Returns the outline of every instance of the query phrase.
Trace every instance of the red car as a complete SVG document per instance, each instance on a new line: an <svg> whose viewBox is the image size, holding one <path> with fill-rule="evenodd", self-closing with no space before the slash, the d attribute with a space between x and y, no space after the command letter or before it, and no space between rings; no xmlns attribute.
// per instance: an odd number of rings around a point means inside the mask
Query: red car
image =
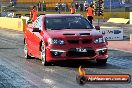
<svg viewBox="0 0 132 88"><path fill-rule="evenodd" d="M42 15L38 17L36 21L31 24L28 24L24 31L24 41L25 47L24 45L25 58L29 58L33 56L34 57L39 58L41 59L43 64L46 65L50 62L53 62L61 60L95 60L100 63L104 65L107 61L108 57L108 52L107 54L108 49L107 46L107 42L103 36L97 31L96 27L94 28L87 19L78 14L45 14L47 15Z"/></svg>

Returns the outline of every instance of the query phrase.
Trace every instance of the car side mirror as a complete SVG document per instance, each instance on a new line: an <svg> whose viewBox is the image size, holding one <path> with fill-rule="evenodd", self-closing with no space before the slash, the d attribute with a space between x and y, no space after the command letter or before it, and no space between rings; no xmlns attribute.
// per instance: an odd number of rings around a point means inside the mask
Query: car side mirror
<svg viewBox="0 0 132 88"><path fill-rule="evenodd" d="M27 24L32 24L32 22L33 21L29 20L28 19Z"/></svg>
<svg viewBox="0 0 132 88"><path fill-rule="evenodd" d="M42 31L38 29L40 28L33 28L33 31L31 32L39 32L40 33Z"/></svg>
<svg viewBox="0 0 132 88"><path fill-rule="evenodd" d="M100 30L100 26L95 26L96 31L97 30Z"/></svg>

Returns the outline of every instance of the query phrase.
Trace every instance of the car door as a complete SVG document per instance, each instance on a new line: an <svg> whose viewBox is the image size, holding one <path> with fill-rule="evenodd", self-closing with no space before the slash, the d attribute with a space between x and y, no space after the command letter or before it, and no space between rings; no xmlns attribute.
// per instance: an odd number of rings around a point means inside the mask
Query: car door
<svg viewBox="0 0 132 88"><path fill-rule="evenodd" d="M32 40L33 46L33 51L32 51L34 56L39 57L40 53L39 50L40 52L40 43L42 39L42 37L40 33L42 32L32 32L33 34L32 39L33 37L33 42ZM35 21L33 28L40 28L38 29L42 31L42 16L41 16L39 17L38 18L36 22Z"/></svg>
<svg viewBox="0 0 132 88"><path fill-rule="evenodd" d="M32 28L33 24L28 24L27 26L26 24L26 29L24 30L24 34L25 40L28 46L28 52L31 53L32 51L32 42L33 40L32 35L32 31L33 29Z"/></svg>

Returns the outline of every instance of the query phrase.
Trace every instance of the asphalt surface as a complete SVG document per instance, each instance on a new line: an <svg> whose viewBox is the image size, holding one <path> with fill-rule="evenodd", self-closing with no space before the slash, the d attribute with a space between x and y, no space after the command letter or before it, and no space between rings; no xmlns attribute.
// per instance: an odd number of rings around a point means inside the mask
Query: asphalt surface
<svg viewBox="0 0 132 88"><path fill-rule="evenodd" d="M0 29L0 88L132 88L132 82L128 84L86 84L82 86L76 83L76 74L78 74L78 67L81 65L85 68L88 74L128 74L132 75L132 53L129 53L121 51L109 50L109 59L106 66L97 65L95 61L75 62L59 62L52 66L44 66L42 65L40 60L34 58L32 59L27 59L29 60L24 59L23 46L24 48L23 41L23 33L21 32L10 30L4 29Z"/></svg>

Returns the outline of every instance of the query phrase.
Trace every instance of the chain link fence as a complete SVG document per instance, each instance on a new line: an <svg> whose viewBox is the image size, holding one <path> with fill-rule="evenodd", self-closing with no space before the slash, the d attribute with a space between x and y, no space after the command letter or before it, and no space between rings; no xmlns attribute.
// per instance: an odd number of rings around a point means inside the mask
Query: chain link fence
<svg viewBox="0 0 132 88"><path fill-rule="evenodd" d="M25 13L23 14L27 16L27 13L29 16L29 11L30 13L31 9L33 6L37 6L38 7L38 11L43 13L44 12L46 11L48 13L56 13L54 12L58 13L63 12L67 14L67 13L71 13L70 12L69 10L71 6L74 6L76 9L76 3L78 3L78 8L76 13L82 14L86 15L85 7L86 8L84 5L85 1L88 1L86 0L44 0L46 1L40 0L0 0L0 8L1 6L0 10L1 16L8 16L9 13L13 14L12 13L14 12L19 15L23 15L21 14ZM130 7L124 7L120 8L112 7L111 10L109 9L111 8L104 8L104 12L109 15L110 11L112 12L112 13L115 12L127 12L132 11L132 8ZM86 4L87 7L94 2L93 1L93 0L90 3L89 1L87 6ZM115 15L112 14L113 18L114 17L117 17L117 14ZM126 14L128 13L124 13Z"/></svg>
<svg viewBox="0 0 132 88"><path fill-rule="evenodd" d="M79 4L79 8L81 8L82 5L83 7L83 12L85 9L84 4L86 0L44 0L46 1L42 0L0 0L0 4L1 8L3 8L7 10L11 10L22 11L28 11L30 10L32 6L38 6L38 10L41 11L45 11L43 10L50 11L60 11L58 10L65 11L69 11L69 8L72 6L70 5L75 6L76 2L77 3ZM105 7L104 10L106 12L110 12L108 11L115 12L123 12L128 11L126 12L131 11L132 11L132 8L130 7L116 7L112 6L110 11L110 3L106 3L108 7ZM90 2L88 2L88 5L86 6L88 6L93 3L94 0ZM91 0L87 0L89 1ZM112 1L114 0L110 0ZM109 0L108 2L110 2Z"/></svg>
<svg viewBox="0 0 132 88"><path fill-rule="evenodd" d="M7 7L7 9L12 9L10 8L14 7L14 10L19 11L28 11L30 10L32 6L36 6L38 7L38 11L45 11L43 10L52 11L57 11L59 10L64 11L66 12L67 10L68 12L71 6L75 6L75 4L77 1L79 5L79 9L81 6L81 4L83 8L84 6L83 7L85 0L44 0L46 1L40 0L1 0L0 2L3 4L1 5ZM84 11L84 8L83 9Z"/></svg>
<svg viewBox="0 0 132 88"><path fill-rule="evenodd" d="M13 5L13 1L9 0L1 0L0 3L0 15L3 16L7 16L9 12L13 11L14 9Z"/></svg>

